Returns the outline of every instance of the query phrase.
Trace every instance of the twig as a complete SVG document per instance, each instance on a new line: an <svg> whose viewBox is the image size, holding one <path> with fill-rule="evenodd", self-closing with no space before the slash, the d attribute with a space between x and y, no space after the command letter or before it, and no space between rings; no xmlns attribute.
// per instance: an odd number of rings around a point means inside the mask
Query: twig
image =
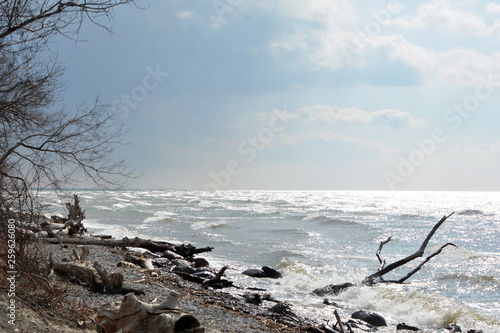
<svg viewBox="0 0 500 333"><path fill-rule="evenodd" d="M337 320L337 322L339 325L339 327L341 331L341 333L346 333L346 331L343 325L342 321L340 317L340 315L339 315L337 310L334 310L334 314Z"/></svg>

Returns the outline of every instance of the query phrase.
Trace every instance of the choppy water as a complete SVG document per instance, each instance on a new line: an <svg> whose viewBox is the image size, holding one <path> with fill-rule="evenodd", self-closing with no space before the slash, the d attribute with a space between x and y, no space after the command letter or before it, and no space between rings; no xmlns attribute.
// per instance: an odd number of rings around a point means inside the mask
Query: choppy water
<svg viewBox="0 0 500 333"><path fill-rule="evenodd" d="M389 262L399 259L416 251L427 234L443 215L456 211L441 227L430 242L425 254L431 254L447 241L456 244L457 248L448 247L428 263L404 285L380 285L376 287L355 287L340 295L328 298L346 307L341 312L341 316L349 316L352 311L361 308L381 313L392 324L403 322L434 332L452 321L467 329L475 328L494 333L500 332L500 192L412 192L326 191L219 191L213 192L193 190L141 190L111 191L77 190L87 214L86 224L89 231L117 236L137 236L176 242L188 242L201 247L214 246L215 250L205 256L215 268L228 264L232 267L226 272L236 284L266 288L277 298L291 303L295 311L318 320L332 319L332 308L323 304L323 298L311 295L312 290L332 283L359 282L379 267L375 254L380 241L392 235L392 241L383 247L382 256ZM273 266L283 273L283 280L257 280L241 275L241 271L248 268L259 268L264 265ZM392 277L401 277L418 263L413 263L395 272ZM47 193L47 199L59 203L61 210L67 199L60 200Z"/></svg>

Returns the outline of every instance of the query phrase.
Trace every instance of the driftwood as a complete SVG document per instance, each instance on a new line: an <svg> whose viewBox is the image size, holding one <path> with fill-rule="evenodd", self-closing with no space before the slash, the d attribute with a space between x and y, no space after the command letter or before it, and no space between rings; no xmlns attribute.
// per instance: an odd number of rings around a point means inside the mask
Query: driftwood
<svg viewBox="0 0 500 333"><path fill-rule="evenodd" d="M410 277L415 273L427 262L433 257L440 253L444 247L450 245L455 246L454 244L448 243L444 245L436 252L430 256L416 268L413 270L403 278L398 280L384 281L382 277L386 274L393 270L410 262L417 258L422 257L427 246L430 240L433 236L439 227L453 214L453 212L447 216L443 216L440 221L436 224L427 236L424 241L416 252L410 255L387 266L385 266L385 261L381 259L380 253L383 246L391 240L390 236L386 241L382 241L377 252L377 257L381 265L377 272L369 276L364 279L363 284L370 285L374 283L376 279L380 279L381 282L389 282L402 283Z"/></svg>
<svg viewBox="0 0 500 333"><path fill-rule="evenodd" d="M79 201L78 195L74 194L73 196L74 200L74 203L68 203L67 202L66 207L68 211L68 215L67 220L81 221L86 218L85 217L85 210L82 210L80 206Z"/></svg>
<svg viewBox="0 0 500 333"><path fill-rule="evenodd" d="M229 266L223 266L214 278L207 280L202 283L202 289L209 287L215 288L216 289L220 289L233 286L232 282L228 280L222 279L222 277L225 271L228 267Z"/></svg>
<svg viewBox="0 0 500 333"><path fill-rule="evenodd" d="M390 283L402 283L405 281L421 269L424 264L425 264L436 255L440 254L443 249L448 246L456 246L450 242L443 245L435 252L429 256L416 267L402 278L395 280L384 280L383 276L391 271L408 263L418 258L423 256L425 250L430 240L438 229L453 213L453 211L450 215L442 217L439 222L436 223L423 242L418 250L414 253L406 257L386 266L386 262L382 259L381 252L384 245L391 241L391 237L381 242L376 253L376 256L380 264L378 271L364 279L362 283L365 285L372 285L379 282ZM313 293L319 296L332 295L330 294L336 295L355 285L351 283L343 283L345 284L331 285L313 290Z"/></svg>
<svg viewBox="0 0 500 333"><path fill-rule="evenodd" d="M139 294L143 292L133 289L124 287L123 284L124 276L120 273L108 273L98 262L94 262L93 267L88 265L88 258L89 252L87 248L83 247L82 246L80 255L74 248L71 258L74 262L64 262L54 263L50 256L49 271L53 271L59 275L67 277L83 285L87 285L90 290L94 292L107 292L115 294L125 294L131 292L136 292Z"/></svg>
<svg viewBox="0 0 500 333"><path fill-rule="evenodd" d="M189 244L187 245L175 245L167 242L150 240L138 238L134 238L130 239L126 237L121 239L106 239L91 237L79 237L77 238L62 238L59 240L51 239L47 239L48 243L63 244L94 245L118 247L134 247L143 248L153 252L160 252L169 251L177 253L185 258L190 259L195 255L200 253L209 252L213 249L213 247L197 248Z"/></svg>
<svg viewBox="0 0 500 333"><path fill-rule="evenodd" d="M167 333L182 332L203 333L205 330L194 316L183 312L178 309L178 294L174 292L170 292L166 300L159 304L149 304L138 300L133 293L127 294L119 305L104 307L99 310L96 319L96 331L102 333L116 333L120 332L141 333Z"/></svg>

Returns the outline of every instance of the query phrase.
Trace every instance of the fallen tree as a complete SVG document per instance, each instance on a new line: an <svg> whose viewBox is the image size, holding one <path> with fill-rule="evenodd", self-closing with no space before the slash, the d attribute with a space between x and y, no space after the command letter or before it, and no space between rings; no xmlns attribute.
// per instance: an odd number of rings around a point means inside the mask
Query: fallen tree
<svg viewBox="0 0 500 333"><path fill-rule="evenodd" d="M132 247L143 248L156 253L161 252L170 251L180 255L186 259L192 259L197 254L208 252L210 252L214 247L197 248L190 244L174 245L174 244L162 241L155 241L136 237L130 239L126 237L119 239L106 239L87 236L85 237L66 238L56 239L47 238L46 241L53 244L65 244L88 245L96 245L116 247Z"/></svg>
<svg viewBox="0 0 500 333"><path fill-rule="evenodd" d="M391 237L381 242L377 251L376 255L380 263L379 269L374 273L365 278L362 282L363 285L373 285L377 283L403 283L417 272L431 259L442 252L443 249L448 246L456 246L451 243L447 243L441 246L437 251L430 255L416 267L403 277L399 279L385 280L384 281L383 276L392 271L418 258L423 257L425 250L429 243L429 242L439 228L453 213L443 216L434 226L426 237L418 250L412 254L406 257L392 263L386 266L386 262L382 259L381 252L384 245L391 241ZM312 292L320 297L328 294L338 294L355 285L352 283L345 283L338 285L329 285L325 287L316 289Z"/></svg>
<svg viewBox="0 0 500 333"><path fill-rule="evenodd" d="M452 246L456 246L451 243L447 243L440 247L440 249L428 257L420 264L403 278L397 280L383 281L383 276L395 269L423 256L426 248L430 240L438 229L454 212L453 211L450 215L442 217L440 221L436 224L427 236L417 251L410 255L389 265L385 266L385 260L382 260L380 253L384 245L388 243L391 239L391 237L381 243L376 255L381 265L380 266L377 272L367 277L363 280L363 284L370 285L374 283L378 278L380 282L385 282L402 283L414 274L426 263L433 257L440 253L444 247L451 245Z"/></svg>

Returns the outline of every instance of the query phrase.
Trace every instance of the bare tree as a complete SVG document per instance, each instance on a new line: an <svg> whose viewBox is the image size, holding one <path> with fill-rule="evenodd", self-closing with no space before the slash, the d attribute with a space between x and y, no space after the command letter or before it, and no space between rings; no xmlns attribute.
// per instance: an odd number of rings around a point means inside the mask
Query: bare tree
<svg viewBox="0 0 500 333"><path fill-rule="evenodd" d="M58 63L57 54L51 50L50 43L56 36L64 36L77 41L80 28L86 20L107 29L115 7L128 4L135 4L134 0L105 0L99 1L77 0L2 0L0 4L0 204L4 211L16 203L20 210L32 208L36 201L32 199L37 190L45 188L59 189L63 184L70 184L84 177L91 180L98 186L123 186L123 176L130 175L123 160L113 160L111 156L115 146L123 143L124 128L116 116L116 111L102 104L96 99L90 106L80 105L74 110L54 110L61 99L63 87L62 78L64 70Z"/></svg>

